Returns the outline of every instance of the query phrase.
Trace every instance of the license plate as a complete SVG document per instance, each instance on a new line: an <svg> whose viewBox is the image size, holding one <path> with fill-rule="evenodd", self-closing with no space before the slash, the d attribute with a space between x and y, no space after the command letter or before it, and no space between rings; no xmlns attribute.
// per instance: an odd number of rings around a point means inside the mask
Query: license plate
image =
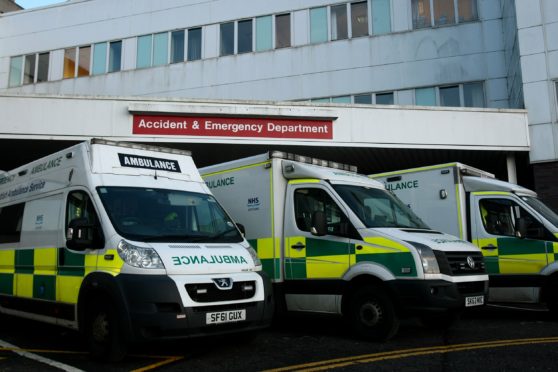
<svg viewBox="0 0 558 372"><path fill-rule="evenodd" d="M246 312L245 308L240 310L234 310L218 312L206 313L206 324L216 324L234 322L242 321L246 320Z"/></svg>
<svg viewBox="0 0 558 372"><path fill-rule="evenodd" d="M465 305L466 307L479 306L484 304L484 296L476 296L472 297L466 297L465 300Z"/></svg>

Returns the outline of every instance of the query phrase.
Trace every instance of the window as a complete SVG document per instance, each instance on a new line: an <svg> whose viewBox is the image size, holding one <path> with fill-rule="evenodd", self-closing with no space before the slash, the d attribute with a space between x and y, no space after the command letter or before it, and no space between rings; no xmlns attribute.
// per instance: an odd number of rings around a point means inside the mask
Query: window
<svg viewBox="0 0 558 372"><path fill-rule="evenodd" d="M370 94L363 94L359 95L355 95L354 98L354 103L357 104L372 104L372 95Z"/></svg>
<svg viewBox="0 0 558 372"><path fill-rule="evenodd" d="M394 103L394 93L392 92L388 92L390 93L378 93L374 96L376 96L376 104L393 105Z"/></svg>
<svg viewBox="0 0 558 372"><path fill-rule="evenodd" d="M294 194L295 218L296 224L299 230L309 232L313 226L313 216L315 212L324 212L327 223L327 231L329 235L347 236L347 231L350 224L346 216L325 190L312 188L304 189L296 189Z"/></svg>
<svg viewBox="0 0 558 372"><path fill-rule="evenodd" d="M38 56L38 62L37 75L36 82L43 82L48 81L49 62L50 56L50 52L45 52L47 53L40 53Z"/></svg>
<svg viewBox="0 0 558 372"><path fill-rule="evenodd" d="M23 58L22 56L19 56L15 57L11 57L10 62L9 87L13 87L21 85L22 77L22 70Z"/></svg>
<svg viewBox="0 0 558 372"><path fill-rule="evenodd" d="M71 78L75 77L76 69L76 48L67 48L69 49L65 49L64 56L64 63L63 78Z"/></svg>
<svg viewBox="0 0 558 372"><path fill-rule="evenodd" d="M180 30L178 31L173 31L171 34L171 40L170 63L178 63L184 61L184 56L185 34L185 30Z"/></svg>
<svg viewBox="0 0 558 372"><path fill-rule="evenodd" d="M474 83L469 83L463 84L464 104L465 107L485 107L485 100L484 95L483 84L479 82Z"/></svg>
<svg viewBox="0 0 558 372"><path fill-rule="evenodd" d="M272 16L265 16L256 18L256 51L263 51L272 49Z"/></svg>
<svg viewBox="0 0 558 372"><path fill-rule="evenodd" d="M91 47L89 46L85 46L83 47L79 47L78 50L78 68L77 75L78 77L87 76L90 74L91 51Z"/></svg>
<svg viewBox="0 0 558 372"><path fill-rule="evenodd" d="M374 35L383 34L391 32L391 21L390 0L372 0L372 30Z"/></svg>
<svg viewBox="0 0 558 372"><path fill-rule="evenodd" d="M555 84L555 91L556 97L557 107L558 105L558 80Z"/></svg>
<svg viewBox="0 0 558 372"><path fill-rule="evenodd" d="M275 24L276 34L275 47L280 48L289 47L291 44L290 14L284 14L280 15L275 15Z"/></svg>
<svg viewBox="0 0 558 372"><path fill-rule="evenodd" d="M11 205L10 206L0 207L0 244L7 243L16 243L20 241L22 226L24 207L24 202L19 204Z"/></svg>
<svg viewBox="0 0 558 372"><path fill-rule="evenodd" d="M36 57L35 53L30 55L26 55L25 57L24 72L23 80L23 84L30 84L34 82L35 78L35 65Z"/></svg>
<svg viewBox="0 0 558 372"><path fill-rule="evenodd" d="M188 61L192 61L201 59L202 55L202 28L194 28L188 30L188 53L187 57Z"/></svg>
<svg viewBox="0 0 558 372"><path fill-rule="evenodd" d="M224 23L220 25L220 56L225 56L234 54L234 22L227 22L229 23Z"/></svg>
<svg viewBox="0 0 558 372"><path fill-rule="evenodd" d="M351 103L351 96L340 96L336 97L332 97L331 102L334 103Z"/></svg>
<svg viewBox="0 0 558 372"><path fill-rule="evenodd" d="M109 47L109 59L108 72L116 72L121 70L122 48L122 41L113 41L115 42L110 42Z"/></svg>
<svg viewBox="0 0 558 372"><path fill-rule="evenodd" d="M347 20L347 9L346 4L341 4L343 5L331 6L331 40L340 40L349 38L348 37Z"/></svg>
<svg viewBox="0 0 558 372"><path fill-rule="evenodd" d="M162 33L158 33L153 35L153 66L158 66L163 65L168 63L168 32L164 32Z"/></svg>
<svg viewBox="0 0 558 372"><path fill-rule="evenodd" d="M432 27L431 26L430 0L412 0L412 8L413 24L413 28L416 29L428 27Z"/></svg>
<svg viewBox="0 0 558 372"><path fill-rule="evenodd" d="M427 88L421 88L415 89L415 104L418 106L436 106L436 92L434 87L431 87Z"/></svg>
<svg viewBox="0 0 558 372"><path fill-rule="evenodd" d="M137 38L137 46L136 67L141 68L150 67L152 62L151 63L152 55L152 35L145 35Z"/></svg>
<svg viewBox="0 0 558 372"><path fill-rule="evenodd" d="M329 98L317 98L315 99L311 99L311 102L314 103L330 103L331 101L331 99Z"/></svg>
<svg viewBox="0 0 558 372"><path fill-rule="evenodd" d="M451 107L457 107L461 106L460 96L459 91L459 86L455 85L457 86L453 86L443 87L439 88L440 98L440 106Z"/></svg>
<svg viewBox="0 0 558 372"><path fill-rule="evenodd" d="M73 220L82 219L85 224L92 226L92 228L83 229L81 230L82 234L87 234L86 236L82 236L82 239L87 239L92 241L92 245L91 248L100 248L104 246L104 240L99 221L94 205L88 194L82 191L73 191L68 194L66 210L66 220L65 225L67 230ZM68 248L72 248L68 243Z"/></svg>
<svg viewBox="0 0 558 372"><path fill-rule="evenodd" d="M238 42L237 46L239 55L241 53L253 52L252 46L253 34L252 19L248 20L238 21Z"/></svg>
<svg viewBox="0 0 558 372"><path fill-rule="evenodd" d="M368 29L368 15L367 2L351 3L351 25L352 37L366 36L369 34Z"/></svg>
<svg viewBox="0 0 558 372"><path fill-rule="evenodd" d="M413 28L417 29L427 27L449 25L459 22L465 22L477 20L478 16L476 0L412 0Z"/></svg>
<svg viewBox="0 0 558 372"><path fill-rule="evenodd" d="M107 43L103 42L104 43L98 43L94 44L93 49L93 58L92 75L102 74L106 73Z"/></svg>
<svg viewBox="0 0 558 372"><path fill-rule="evenodd" d="M327 13L327 7L322 7L320 8L310 9L310 42L315 43L326 42L328 39Z"/></svg>

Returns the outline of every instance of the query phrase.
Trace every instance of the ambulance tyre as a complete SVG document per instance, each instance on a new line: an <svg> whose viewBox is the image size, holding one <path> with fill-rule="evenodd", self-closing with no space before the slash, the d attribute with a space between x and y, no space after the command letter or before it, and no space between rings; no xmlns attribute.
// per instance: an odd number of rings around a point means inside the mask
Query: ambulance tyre
<svg viewBox="0 0 558 372"><path fill-rule="evenodd" d="M93 359L111 362L121 361L127 352L123 334L119 326L118 317L115 307L110 302L100 298L90 302L90 308L87 312L86 317L86 337L89 348L90 354Z"/></svg>
<svg viewBox="0 0 558 372"><path fill-rule="evenodd" d="M395 335L399 328L399 321L393 303L387 294L381 288L370 288L364 287L355 291L350 298L347 311L347 320L355 333L361 338L372 341L384 341L389 339Z"/></svg>

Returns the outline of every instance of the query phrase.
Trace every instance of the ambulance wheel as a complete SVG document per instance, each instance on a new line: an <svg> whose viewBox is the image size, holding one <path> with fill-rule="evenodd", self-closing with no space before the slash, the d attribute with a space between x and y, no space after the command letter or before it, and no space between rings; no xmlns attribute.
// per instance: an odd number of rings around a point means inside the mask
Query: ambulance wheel
<svg viewBox="0 0 558 372"><path fill-rule="evenodd" d="M90 353L93 359L112 362L119 361L123 359L126 353L126 345L124 341L124 337L118 323L118 317L114 306L103 299L96 299L90 304L90 308L87 313L86 324L86 335Z"/></svg>
<svg viewBox="0 0 558 372"><path fill-rule="evenodd" d="M354 293L351 297L348 306L347 319L352 329L359 337L373 341L384 341L389 339L395 335L399 328L399 320L395 311L394 305L388 295L382 290L378 288L361 288Z"/></svg>
<svg viewBox="0 0 558 372"><path fill-rule="evenodd" d="M445 330L448 329L460 318L461 312L456 310L449 310L442 312L429 314L421 316L420 320L423 325L429 328L441 330Z"/></svg>

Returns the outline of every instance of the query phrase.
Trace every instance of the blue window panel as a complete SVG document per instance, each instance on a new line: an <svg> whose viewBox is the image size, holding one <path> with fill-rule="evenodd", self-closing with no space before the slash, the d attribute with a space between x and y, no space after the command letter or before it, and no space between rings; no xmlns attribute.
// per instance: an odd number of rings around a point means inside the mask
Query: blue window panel
<svg viewBox="0 0 558 372"><path fill-rule="evenodd" d="M391 32L391 19L390 0L372 0L372 22L373 34L383 34Z"/></svg>
<svg viewBox="0 0 558 372"><path fill-rule="evenodd" d="M337 97L333 97L331 100L332 103L351 103L351 97L349 96L339 96Z"/></svg>
<svg viewBox="0 0 558 372"><path fill-rule="evenodd" d="M315 43L326 42L328 39L327 13L327 8L325 7L310 9L310 39L311 43Z"/></svg>
<svg viewBox="0 0 558 372"><path fill-rule="evenodd" d="M435 90L432 86L431 88L423 88L415 89L415 104L418 106L436 106L436 95Z"/></svg>
<svg viewBox="0 0 558 372"><path fill-rule="evenodd" d="M98 43L94 44L93 57L92 75L97 75L106 73L107 43L103 42L104 43Z"/></svg>
<svg viewBox="0 0 558 372"><path fill-rule="evenodd" d="M263 51L272 49L272 16L265 16L256 18L256 51Z"/></svg>
<svg viewBox="0 0 558 372"><path fill-rule="evenodd" d="M184 62L184 53L185 35L184 30L178 30L180 31L175 31L171 33L171 58L170 62L173 63Z"/></svg>
<svg viewBox="0 0 558 372"><path fill-rule="evenodd" d="M116 72L121 70L122 47L122 41L114 41L116 42L111 42L109 48L109 61L108 72Z"/></svg>
<svg viewBox="0 0 558 372"><path fill-rule="evenodd" d="M162 33L154 34L153 45L153 66L158 66L163 65L168 63L168 35L167 31Z"/></svg>
<svg viewBox="0 0 558 372"><path fill-rule="evenodd" d="M152 51L152 35L146 35L138 37L137 42L137 52L136 67L140 68L151 67Z"/></svg>
<svg viewBox="0 0 558 372"><path fill-rule="evenodd" d="M188 53L187 57L189 61L198 60L202 58L202 29L200 28L188 29Z"/></svg>

